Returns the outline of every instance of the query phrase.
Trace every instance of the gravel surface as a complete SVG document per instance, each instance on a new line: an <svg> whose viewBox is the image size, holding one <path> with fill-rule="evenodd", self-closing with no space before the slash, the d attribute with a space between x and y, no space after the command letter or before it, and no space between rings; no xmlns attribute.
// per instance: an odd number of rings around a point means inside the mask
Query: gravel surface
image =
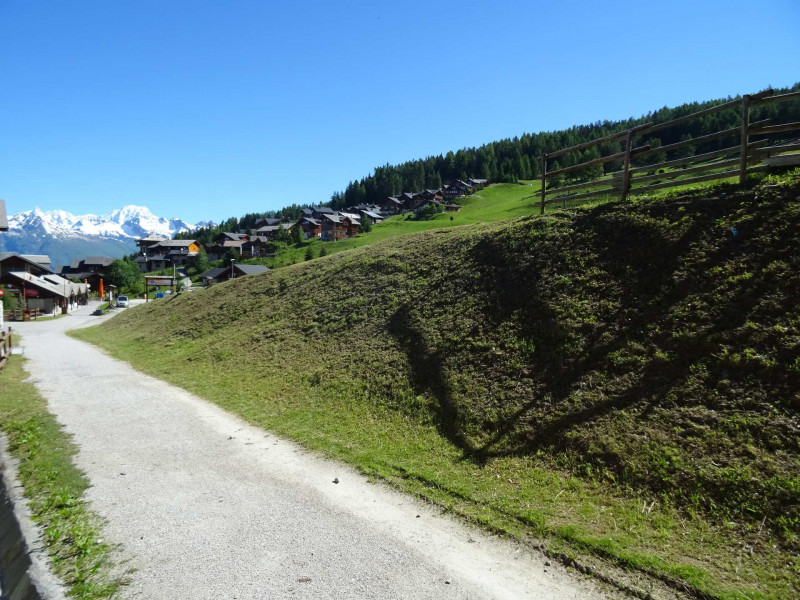
<svg viewBox="0 0 800 600"><path fill-rule="evenodd" d="M32 379L80 449L77 462L93 484L87 493L92 508L108 521L104 531L107 541L120 544L119 558L134 569L121 595L125 598L332 598L428 598L579 599L604 597L592 580L576 578L558 566L544 567L545 558L439 515L436 510L385 487L371 484L350 468L318 457L249 425L212 404L161 381L134 371L130 366L63 334L68 329L95 324L108 317L90 316L94 304L63 319L12 325L23 337L22 344Z"/></svg>

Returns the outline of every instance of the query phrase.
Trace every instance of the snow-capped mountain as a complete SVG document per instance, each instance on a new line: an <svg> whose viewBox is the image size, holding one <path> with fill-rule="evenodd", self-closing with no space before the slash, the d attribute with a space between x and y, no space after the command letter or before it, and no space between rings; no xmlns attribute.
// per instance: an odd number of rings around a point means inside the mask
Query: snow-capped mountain
<svg viewBox="0 0 800 600"><path fill-rule="evenodd" d="M30 254L45 254L50 256L53 265L69 264L73 258L97 255L117 258L136 251L135 239L150 235L157 235L170 238L176 233L193 230L205 224L193 225L176 218L168 219L154 216L147 207L129 205L104 215L86 215L76 216L63 210L43 211L37 208L31 211L24 211L8 218L9 231L0 237L1 250Z"/></svg>

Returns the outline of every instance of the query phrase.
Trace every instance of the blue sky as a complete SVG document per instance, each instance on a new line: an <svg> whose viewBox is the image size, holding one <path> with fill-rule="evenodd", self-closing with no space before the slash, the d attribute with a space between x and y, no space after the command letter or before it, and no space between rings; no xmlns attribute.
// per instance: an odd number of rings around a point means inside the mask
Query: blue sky
<svg viewBox="0 0 800 600"><path fill-rule="evenodd" d="M147 205L156 215L197 222L280 208L286 204L320 202L374 168L522 134L639 115L664 106L792 85L800 79L800 3L796 1L548 2L517 1L305 2L140 0L136 2L6 0L0 4L0 192L10 214L36 207L82 213L103 213L126 204Z"/></svg>

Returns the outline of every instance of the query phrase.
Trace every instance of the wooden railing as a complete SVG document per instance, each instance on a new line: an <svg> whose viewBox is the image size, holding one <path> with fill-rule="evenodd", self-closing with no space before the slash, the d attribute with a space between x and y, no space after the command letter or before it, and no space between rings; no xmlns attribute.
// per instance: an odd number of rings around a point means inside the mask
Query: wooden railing
<svg viewBox="0 0 800 600"><path fill-rule="evenodd" d="M778 144L773 140L763 139L751 142L751 136L766 136L800 130L800 122L772 124L770 119L750 123L750 111L753 106L788 101L800 101L800 91L776 95L771 89L754 95L750 95L659 124L648 123L553 152L541 155L541 214L548 203L579 200L597 196L618 195L623 201L631 192L642 193L677 186L738 176L740 183L744 183L748 174L768 170L770 164L760 164L764 159L800 150L800 143L793 142ZM732 108L740 108L741 124L735 127L664 146L653 147L649 145L635 146L635 139ZM624 151L547 172L548 162L572 152L581 151L625 137ZM640 161L646 157L736 136L740 143L725 148L684 158L643 165L633 166L633 160ZM558 176L577 172L610 162L623 160L623 169L612 173L612 178L603 180L598 178L573 184L547 187L548 180ZM666 170L677 167L684 167L675 171ZM580 190L590 190L582 193L572 193Z"/></svg>
<svg viewBox="0 0 800 600"><path fill-rule="evenodd" d="M26 308L26 309L6 311L4 313L4 320L11 321L28 321L32 318L34 319L42 315L39 308Z"/></svg>
<svg viewBox="0 0 800 600"><path fill-rule="evenodd" d="M12 336L11 329L10 326L7 332L0 331L0 371L4 367L8 359L12 352Z"/></svg>

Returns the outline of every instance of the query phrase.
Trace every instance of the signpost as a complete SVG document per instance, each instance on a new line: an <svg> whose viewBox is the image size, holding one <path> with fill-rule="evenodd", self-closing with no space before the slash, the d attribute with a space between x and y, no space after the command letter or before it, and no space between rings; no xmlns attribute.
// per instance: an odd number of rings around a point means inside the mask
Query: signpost
<svg viewBox="0 0 800 600"><path fill-rule="evenodd" d="M149 286L170 286L174 289L176 283L176 279L171 276L146 276L145 281L145 294L146 298L149 298Z"/></svg>

